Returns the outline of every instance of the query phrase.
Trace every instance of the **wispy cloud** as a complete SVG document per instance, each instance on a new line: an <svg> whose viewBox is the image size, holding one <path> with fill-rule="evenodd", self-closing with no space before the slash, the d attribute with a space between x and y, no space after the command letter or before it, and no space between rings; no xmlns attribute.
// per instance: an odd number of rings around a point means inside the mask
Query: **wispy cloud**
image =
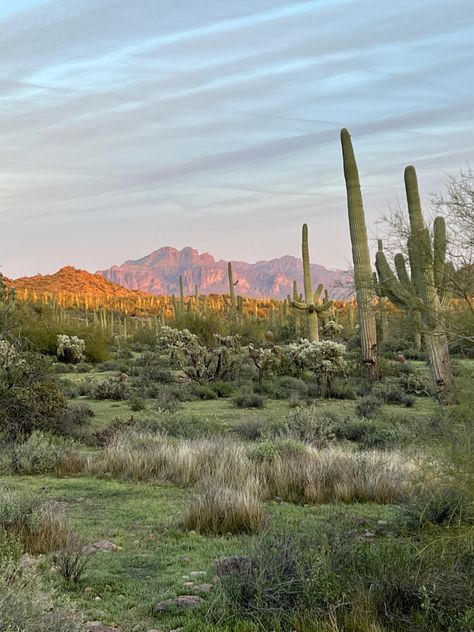
<svg viewBox="0 0 474 632"><path fill-rule="evenodd" d="M471 159L474 142L472 66L474 61L474 8L472 1L404 0L394 4L370 0L240 0L236 2L144 0L17 0L0 5L0 266L9 275L51 270L67 262L95 270L168 244L194 246L223 258L256 259L299 251L299 224L307 220L311 226L312 251L320 264L345 266L349 250L338 129L349 126L357 148L369 221L402 196L402 170L409 161L418 165L423 191L439 189L445 172L454 171Z"/></svg>

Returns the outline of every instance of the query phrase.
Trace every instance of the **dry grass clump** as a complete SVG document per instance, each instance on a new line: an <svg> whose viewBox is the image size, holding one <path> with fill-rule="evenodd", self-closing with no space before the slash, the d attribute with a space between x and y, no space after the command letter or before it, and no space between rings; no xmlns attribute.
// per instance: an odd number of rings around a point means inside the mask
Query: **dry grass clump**
<svg viewBox="0 0 474 632"><path fill-rule="evenodd" d="M12 536L20 541L24 551L34 554L45 553L62 548L71 538L71 530L63 512L56 502L39 503L36 499L18 495L8 490L2 489L0 493L0 537L4 534Z"/></svg>
<svg viewBox="0 0 474 632"><path fill-rule="evenodd" d="M136 480L153 480L185 486L190 486L210 478L221 486L236 490L254 490L256 480L260 499L278 498L293 503L360 502L373 502L386 503L409 491L412 483L413 466L397 452L380 451L354 452L338 449L319 449L307 447L301 450L288 450L283 453L269 451L267 456L256 459L243 442L220 438L198 439L175 439L154 433L142 432L125 432L115 437L102 452L90 461L88 468L91 473L104 474Z"/></svg>
<svg viewBox="0 0 474 632"><path fill-rule="evenodd" d="M246 478L251 471L252 465L246 455L245 447L239 443L218 438L181 440L150 432L124 432L114 437L110 444L94 459L89 464L88 469L91 473L102 474L106 473L119 477L135 480L153 480L187 486L192 485L209 476L222 481L240 481Z"/></svg>
<svg viewBox="0 0 474 632"><path fill-rule="evenodd" d="M411 488L410 466L399 454L373 451L367 452L348 452L341 449L329 449L321 450L309 448L306 452L293 458L279 456L260 465L260 474L264 481L268 498L278 497L288 502L316 504L339 501L346 502L370 502L387 503Z"/></svg>
<svg viewBox="0 0 474 632"><path fill-rule="evenodd" d="M182 517L180 522L184 528L211 535L239 534L244 533L259 533L267 523L267 517L260 497L258 480L247 479L245 488L237 489L226 486L219 482L208 479L200 483L197 494Z"/></svg>

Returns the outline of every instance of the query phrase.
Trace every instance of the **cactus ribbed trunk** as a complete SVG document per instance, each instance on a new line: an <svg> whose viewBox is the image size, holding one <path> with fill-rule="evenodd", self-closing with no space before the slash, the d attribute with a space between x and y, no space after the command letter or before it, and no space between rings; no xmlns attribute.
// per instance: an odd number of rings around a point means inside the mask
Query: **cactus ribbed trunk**
<svg viewBox="0 0 474 632"><path fill-rule="evenodd" d="M231 307L234 308L236 307L235 294L233 278L232 265L230 261L228 264L228 278L229 282L230 300Z"/></svg>
<svg viewBox="0 0 474 632"><path fill-rule="evenodd" d="M451 360L450 360L447 336L443 327L438 327L437 329L424 332L423 336L430 367L435 384L438 401L444 405L453 403L453 380Z"/></svg>
<svg viewBox="0 0 474 632"><path fill-rule="evenodd" d="M341 139L346 187L351 241L358 312L359 329L362 357L362 363L365 375L371 382L378 379L376 319L372 303L374 295L372 272L363 204L358 171L350 135L344 128L341 132Z"/></svg>
<svg viewBox="0 0 474 632"><path fill-rule="evenodd" d="M302 233L302 254L303 264L305 301L307 306L306 314L307 318L308 334L308 339L311 341L319 341L319 336L318 317L315 309L311 275L311 274L308 239L308 228L306 224L303 224Z"/></svg>

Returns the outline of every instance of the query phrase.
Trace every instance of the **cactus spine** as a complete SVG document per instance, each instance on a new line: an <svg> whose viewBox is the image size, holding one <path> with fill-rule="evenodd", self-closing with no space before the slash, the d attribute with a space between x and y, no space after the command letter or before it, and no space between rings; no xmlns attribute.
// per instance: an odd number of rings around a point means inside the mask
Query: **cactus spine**
<svg viewBox="0 0 474 632"><path fill-rule="evenodd" d="M372 272L364 210L357 165L349 132L344 128L341 133L344 173L346 186L349 221L358 312L359 329L362 357L362 363L366 377L371 381L378 379L376 324L375 315L372 304L374 294Z"/></svg>
<svg viewBox="0 0 474 632"><path fill-rule="evenodd" d="M307 224L303 224L302 231L302 251L305 301L292 300L292 307L306 312L308 331L308 339L311 341L319 341L319 333L318 318L324 319L329 315L328 311L333 306L333 300L319 304L319 299L324 287L320 284L313 294L310 263L308 240L308 229Z"/></svg>
<svg viewBox="0 0 474 632"><path fill-rule="evenodd" d="M407 270L405 259L400 253L394 257L396 275L389 266L383 250L379 248L376 257L376 266L380 283L384 293L393 304L418 316L434 381L436 386L438 399L443 404L453 402L453 378L443 314L452 296L450 284L454 270L452 264L446 262L446 229L443 217L435 218L432 241L424 220L421 205L415 168L408 165L404 175L410 226L410 234L408 238L408 255L411 277Z"/></svg>

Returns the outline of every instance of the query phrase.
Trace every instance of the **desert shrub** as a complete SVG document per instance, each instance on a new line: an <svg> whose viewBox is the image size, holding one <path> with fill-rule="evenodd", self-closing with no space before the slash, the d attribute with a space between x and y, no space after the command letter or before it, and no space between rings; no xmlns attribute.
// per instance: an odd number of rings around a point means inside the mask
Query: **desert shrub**
<svg viewBox="0 0 474 632"><path fill-rule="evenodd" d="M39 575L32 569L25 568L17 561L13 559L0 560L0 632L82 632L84 628L79 615L74 614L69 604L58 602L57 596L50 593L42 583Z"/></svg>
<svg viewBox="0 0 474 632"><path fill-rule="evenodd" d="M414 395L407 393L401 384L396 382L382 381L375 385L371 390L371 394L386 403L400 405L407 407L411 407L415 404L415 399Z"/></svg>
<svg viewBox="0 0 474 632"><path fill-rule="evenodd" d="M257 489L253 490L248 484L245 488L233 488L217 483L213 479L201 482L196 495L182 516L180 523L184 528L194 530L209 535L248 534L257 533L263 529L268 521ZM258 482L254 484L258 489Z"/></svg>
<svg viewBox="0 0 474 632"><path fill-rule="evenodd" d="M29 496L17 494L5 488L0 488L0 536L6 534L17 538L22 545L24 551L34 554L45 553L59 549L67 543L71 536L71 530L63 512L58 504L53 502L42 502L38 499Z"/></svg>
<svg viewBox="0 0 474 632"><path fill-rule="evenodd" d="M211 612L213 619L230 628L237 621L254 624L257 630L398 630L405 632L465 632L467 622L472 622L472 611L474 558L469 543L456 541L449 546L428 546L415 553L411 543L395 538L365 538L362 530L342 516L335 514L331 524L322 528L306 522L295 532L270 530L259 540L248 558L229 558L218 563L216 570L220 577L218 598Z"/></svg>
<svg viewBox="0 0 474 632"><path fill-rule="evenodd" d="M69 583L77 584L81 581L85 572L89 567L93 553L85 547L83 541L76 534L71 534L71 536L64 546L53 554L53 562L55 570Z"/></svg>
<svg viewBox="0 0 474 632"><path fill-rule="evenodd" d="M423 487L407 497L403 505L403 516L409 526L416 529L421 529L428 525L451 527L463 524L472 524L474 519L474 509L472 500L465 491L457 487L446 485L442 485L438 487Z"/></svg>
<svg viewBox="0 0 474 632"><path fill-rule="evenodd" d="M103 380L93 382L91 389L91 394L93 398L101 400L105 399L118 400L126 400L130 396L131 390L131 386L127 379L123 379L121 375L118 377L109 377Z"/></svg>
<svg viewBox="0 0 474 632"><path fill-rule="evenodd" d="M263 434L264 422L262 419L251 417L240 420L235 426L234 431L237 435L243 439L253 441L261 438Z"/></svg>
<svg viewBox="0 0 474 632"><path fill-rule="evenodd" d="M296 458L305 453L306 449L305 445L301 442L291 438L281 438L279 439L268 439L261 442L252 447L248 453L250 458L257 462L270 462L277 458L281 459L290 458Z"/></svg>
<svg viewBox="0 0 474 632"><path fill-rule="evenodd" d="M158 411L164 411L174 413L178 411L182 407L182 403L175 389L169 389L161 388L156 397L155 396L156 407Z"/></svg>
<svg viewBox="0 0 474 632"><path fill-rule="evenodd" d="M58 473L72 468L74 463L79 467L80 460L75 446L71 441L57 437L35 430L27 439L22 442L11 443L4 447L0 460L0 471L11 473L26 474L34 474Z"/></svg>
<svg viewBox="0 0 474 632"><path fill-rule="evenodd" d="M300 441L311 443L320 447L324 446L331 442L334 438L333 425L333 421L329 415L315 406L297 406L287 417L280 430L280 434L294 439Z"/></svg>
<svg viewBox="0 0 474 632"><path fill-rule="evenodd" d="M38 355L27 353L16 355L13 363L0 365L0 430L13 439L21 436L30 434L34 429L47 430L53 430L59 414L67 409L67 400L61 387L48 373L49 363Z"/></svg>
<svg viewBox="0 0 474 632"><path fill-rule="evenodd" d="M400 383L405 392L410 395L431 397L435 395L434 387L431 378L426 374L415 373L408 371L401 371L399 378Z"/></svg>
<svg viewBox="0 0 474 632"><path fill-rule="evenodd" d="M142 411L146 409L146 400L143 398L139 396L135 395L135 396L130 397L128 401L128 404L130 408L133 412L137 412Z"/></svg>
<svg viewBox="0 0 474 632"><path fill-rule="evenodd" d="M113 359L109 359L99 363L96 366L96 370L100 372L114 372L127 373L129 369L129 363L123 359L115 358Z"/></svg>
<svg viewBox="0 0 474 632"><path fill-rule="evenodd" d="M191 393L194 395L195 399L204 400L214 400L218 399L218 395L216 391L212 387L210 384L203 384L193 383L190 388L191 388Z"/></svg>
<svg viewBox="0 0 474 632"><path fill-rule="evenodd" d="M74 365L70 364L66 364L59 362L55 362L51 367L51 372L55 374L67 374L74 373L75 369Z"/></svg>
<svg viewBox="0 0 474 632"><path fill-rule="evenodd" d="M263 381L263 382L255 387L255 391L272 399L283 400L295 397L301 400L305 400L308 396L308 384L302 379L290 376L282 376Z"/></svg>
<svg viewBox="0 0 474 632"><path fill-rule="evenodd" d="M75 367L75 372L78 373L87 373L92 372L93 368L92 364L84 362L79 362Z"/></svg>
<svg viewBox="0 0 474 632"><path fill-rule="evenodd" d="M340 439L356 442L361 449L371 449L384 450L393 448L401 442L402 436L396 427L388 427L375 420L360 418L362 419L351 419L347 418L334 424L332 428L335 436Z"/></svg>
<svg viewBox="0 0 474 632"><path fill-rule="evenodd" d="M257 393L243 392L234 396L232 400L233 404L238 408L263 408L265 405L265 399Z"/></svg>
<svg viewBox="0 0 474 632"><path fill-rule="evenodd" d="M219 380L210 383L211 389L216 393L218 398L227 398L231 396L233 392L233 388L231 383Z"/></svg>
<svg viewBox="0 0 474 632"><path fill-rule="evenodd" d="M146 431L151 431L171 437L186 439L215 436L222 433L222 429L217 421L210 419L196 416L166 411L151 419L138 420L136 426L138 430L142 429Z"/></svg>
<svg viewBox="0 0 474 632"><path fill-rule="evenodd" d="M161 354L157 351L147 351L142 354L131 364L131 374L138 377L141 384L146 385L153 383L158 383L165 384L173 382L173 375L169 369L169 359Z"/></svg>
<svg viewBox="0 0 474 632"><path fill-rule="evenodd" d="M332 383L331 390L331 398L345 400L355 400L357 397L357 389L354 382L351 378L335 378Z"/></svg>
<svg viewBox="0 0 474 632"><path fill-rule="evenodd" d="M86 403L81 402L77 403L69 404L68 408L62 411L57 415L55 424L50 430L55 434L63 436L71 437L78 440L82 440L88 431L91 418L95 416L95 414L91 407Z"/></svg>
<svg viewBox="0 0 474 632"><path fill-rule="evenodd" d="M383 403L379 398L373 395L367 395L362 397L357 400L356 407L355 411L357 416L362 418L371 419L379 415L382 409Z"/></svg>
<svg viewBox="0 0 474 632"><path fill-rule="evenodd" d="M61 385L64 393L67 398L71 399L75 399L80 396L81 392L80 387L77 383L69 379L61 379ZM63 365L66 366L71 366L69 365Z"/></svg>

